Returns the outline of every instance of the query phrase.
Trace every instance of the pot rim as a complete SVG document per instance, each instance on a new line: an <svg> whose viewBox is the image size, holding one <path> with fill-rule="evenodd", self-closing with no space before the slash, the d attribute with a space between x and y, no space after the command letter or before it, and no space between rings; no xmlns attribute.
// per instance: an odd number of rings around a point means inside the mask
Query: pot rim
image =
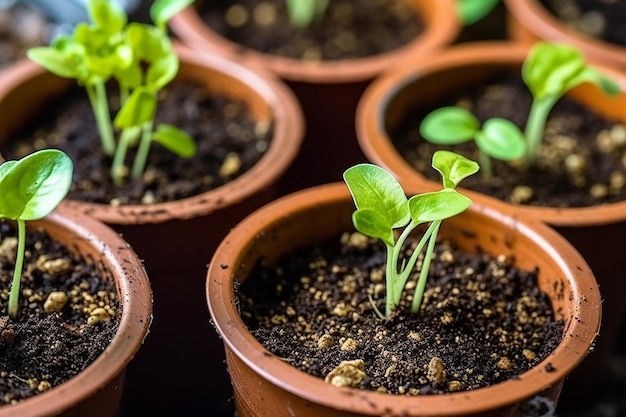
<svg viewBox="0 0 626 417"><path fill-rule="evenodd" d="M203 51L212 51L241 60L259 68L268 69L285 80L318 84L332 84L367 81L373 78L399 60L411 55L420 55L437 49L451 42L459 34L461 27L456 15L454 3L450 0L409 0L417 6L420 2L429 1L432 5L433 12L423 33L414 40L403 46L391 51L373 56L362 58L314 63L262 53L245 47L222 36L205 24L193 5L188 7L173 17L169 23L171 30L188 45Z"/></svg>
<svg viewBox="0 0 626 417"><path fill-rule="evenodd" d="M216 189L182 199L150 205L137 204L114 207L110 205L67 199L60 203L95 217L99 220L112 225L125 225L149 223L159 223L176 219L183 220L204 215L236 204L255 194L260 190L268 188L284 173L299 151L304 133L304 118L299 103L290 89L279 80L263 71L251 70L238 63L213 54L201 54L175 41L175 49L181 60L197 66L205 66L239 80L242 86L263 98L270 109L272 116L274 135L266 152L256 164L239 177ZM0 80L0 98L5 96L12 90L14 85L27 83L32 77L53 76L43 68L28 59L24 59L6 70Z"/></svg>
<svg viewBox="0 0 626 417"><path fill-rule="evenodd" d="M352 199L344 183L335 183L316 187L289 195L269 204L249 216L229 233L215 252L207 273L206 296L214 325L226 344L245 364L272 384L312 402L341 410L370 415L384 411L390 415L429 415L433 416L473 414L509 405L530 397L559 382L584 358L598 333L600 322L600 295L593 274L582 257L567 241L548 226L535 220L496 210L478 195L473 195L474 204L469 210L497 221L508 227L514 227L539 245L546 246L553 256L567 253L568 263L562 257L558 262L564 277L572 286L571 299L579 320L571 320L564 332L564 339L549 356L530 370L513 379L489 387L456 393L415 397L386 394L355 389L334 387L320 379L294 368L267 351L246 328L238 313L234 301L234 273L231 266L240 264L238 252L250 250L255 236L262 234L269 225L289 217L293 211L302 210L303 202L308 201L308 205L322 206ZM555 372L548 372L544 369L548 363L554 364ZM585 298L580 291L582 287L592 289ZM576 357L572 362L564 361L562 355ZM412 185L412 190L423 190L423 186ZM530 384L521 384L522 379Z"/></svg>
<svg viewBox="0 0 626 417"><path fill-rule="evenodd" d="M607 61L614 61L615 64L626 65L626 48L585 35L570 28L552 14L536 0L504 0L506 4L509 14L514 17L519 25L541 38L552 41L556 41L567 42L574 45L582 50L587 52L592 59Z"/></svg>
<svg viewBox="0 0 626 417"><path fill-rule="evenodd" d="M393 71L387 73L375 80L367 87L358 104L356 114L356 122L357 138L360 146L367 158L395 173L401 183L420 183L428 181L411 167L392 144L384 126L386 108L402 89L427 74L436 73L447 68L460 67L469 64L493 63L501 66L521 64L531 46L507 41L485 41L468 44L455 46L427 60L414 60ZM485 198L491 200L490 204L499 206L503 209L515 210L524 215L534 217L556 226L583 226L611 224L623 221L626 211L626 201L588 207L564 208L521 205L516 205L485 195ZM626 91L626 76L617 70L600 65L593 65L619 82L622 91Z"/></svg>
<svg viewBox="0 0 626 417"><path fill-rule="evenodd" d="M123 371L139 349L148 333L152 318L152 294L147 275L139 258L122 238L107 226L77 211L59 206L43 220L28 223L29 228L41 226L48 230L52 229L72 233L77 246L89 244L92 253L101 254L103 263L115 279L122 314L118 330L109 345L94 361L78 374L67 381L49 390L15 404L0 407L0 417L20 416L37 417L57 415L86 399L104 387ZM71 250L70 245L63 245Z"/></svg>

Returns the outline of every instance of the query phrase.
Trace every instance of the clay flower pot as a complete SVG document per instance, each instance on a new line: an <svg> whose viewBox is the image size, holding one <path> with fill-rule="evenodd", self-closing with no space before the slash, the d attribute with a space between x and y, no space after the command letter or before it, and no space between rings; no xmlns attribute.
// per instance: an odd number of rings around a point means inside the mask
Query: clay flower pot
<svg viewBox="0 0 626 417"><path fill-rule="evenodd" d="M144 205L114 206L66 200L63 204L101 220L123 235L144 262L151 281L155 302L155 318L150 337L128 374L128 401L145 411L146 406L160 412L181 413L187 406L191 410L210 409L213 402L226 402L229 395L220 340L204 330L209 320L202 289L206 267L216 246L236 223L256 208L273 199L277 193L276 183L297 154L303 130L302 116L297 101L289 89L277 80L260 72L254 73L231 61L209 54L201 55L178 44L176 48L181 62L178 78L197 81L211 92L220 93L246 104L256 120L272 122L274 135L266 152L259 162L244 174L223 186L202 194L172 202ZM0 128L0 143L10 139L11 133L28 122L28 118L50 98L66 91L74 84L73 80L59 78L27 60L11 68L0 81L0 109L4 115ZM168 355L176 360L164 360Z"/></svg>
<svg viewBox="0 0 626 417"><path fill-rule="evenodd" d="M289 192L309 186L340 180L342 172L352 164L365 160L356 142L353 120L358 100L368 83L382 72L404 61L410 56L424 56L449 44L454 40L461 28L456 16L454 0L407 0L425 21L425 31L413 41L401 48L382 54L364 58L313 63L261 53L238 44L224 37L209 27L199 16L194 6L190 6L172 18L169 25L174 34L189 46L200 51L214 52L232 58L249 66L274 73L287 83L295 92L302 106L306 119L307 130L302 150L285 179L283 190ZM321 165L325 168L313 172L307 167Z"/></svg>
<svg viewBox="0 0 626 417"><path fill-rule="evenodd" d="M602 64L620 68L626 68L626 48L587 36L569 27L552 14L538 0L504 0L508 13L507 25L509 36L515 40L527 44L531 44L538 40L568 43L583 51L588 58Z"/></svg>
<svg viewBox="0 0 626 417"><path fill-rule="evenodd" d="M47 391L13 405L0 406L0 417L18 416L31 417L56 416L60 417L79 416L110 417L118 417L126 367L140 348L148 332L152 317L152 296L149 282L141 262L137 256L122 238L107 226L81 213L60 206L44 219L27 223L28 228L41 228L52 238L82 258L102 265L111 272L111 277L115 280L120 306L121 318L119 327L115 336L104 352L84 370L69 380Z"/></svg>
<svg viewBox="0 0 626 417"><path fill-rule="evenodd" d="M389 135L413 109L434 110L442 98L458 89L475 84L504 69L508 69L518 74L528 50L525 46L515 44L494 42L455 47L427 61L414 60L393 73L389 73L375 82L364 94L358 109L356 122L359 142L369 160L388 169L404 184L422 184L426 179L407 162L394 146ZM599 376L600 365L611 347L625 312L625 306L619 295L626 289L626 281L619 278L626 269L626 259L623 255L620 242L626 230L626 202L580 208L555 208L535 206L515 205L491 198L492 203L504 209L545 222L565 237L583 256L592 268L604 297L603 306L604 315L601 335L591 361L587 361L575 374L580 374L580 385L573 381L567 386L588 393L588 385ZM608 118L626 121L626 95L608 97L593 85L585 84L571 91L568 95L599 114ZM626 87L626 79L624 75L603 67L603 72L619 82L622 88Z"/></svg>
<svg viewBox="0 0 626 417"><path fill-rule="evenodd" d="M527 399L540 393L556 401L562 381L586 355L593 342L600 323L600 297L594 277L582 257L560 236L548 227L536 221L515 216L486 205L481 197L468 194L474 202L469 210L443 223L440 236L466 252L474 252L479 247L491 255L513 255L517 266L523 269L539 268L538 285L550 297L557 319L565 319L563 340L546 359L517 378L476 390L440 395L401 396L336 387L294 368L265 349L246 328L237 311L235 289L236 283L245 281L256 262L263 259L271 263L279 257L299 248L315 244L353 229L351 215L354 210L354 204L345 183L336 183L310 189L285 197L266 206L248 217L231 232L216 251L209 267L206 294L213 321L224 342L229 371L233 385L239 415L243 417L271 416L276 417L299 416L442 416L465 415L511 415ZM425 187L406 188L409 195L425 191ZM546 363L553 364L554 372L546 372Z"/></svg>

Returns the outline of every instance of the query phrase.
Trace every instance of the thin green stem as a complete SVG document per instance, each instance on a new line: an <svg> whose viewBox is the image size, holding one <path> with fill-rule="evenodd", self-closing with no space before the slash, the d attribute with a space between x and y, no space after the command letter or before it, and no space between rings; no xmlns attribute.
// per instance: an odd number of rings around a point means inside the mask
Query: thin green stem
<svg viewBox="0 0 626 417"><path fill-rule="evenodd" d="M127 150L130 145L137 137L139 133L139 129L135 127L124 129L121 134L119 143L114 156L111 168L111 175L114 183L117 187L123 183L125 167L124 163L126 156Z"/></svg>
<svg viewBox="0 0 626 417"><path fill-rule="evenodd" d="M525 129L525 135L527 142L527 148L525 160L527 164L532 164L538 159L540 147L543 138L546 122L550 111L558 99L558 97L553 96L549 96L539 99L533 99L533 100Z"/></svg>
<svg viewBox="0 0 626 417"><path fill-rule="evenodd" d="M395 247L388 244L386 244L387 252L386 270L385 274L386 280L386 289L385 312L385 316L389 317L391 313L395 308L397 304L396 303L395 287L394 283L397 272L397 256L394 257Z"/></svg>
<svg viewBox="0 0 626 417"><path fill-rule="evenodd" d="M102 144L103 149L106 154L110 156L114 155L115 151L115 142L108 104L105 84L101 80L92 84L86 84L85 86L96 121Z"/></svg>
<svg viewBox="0 0 626 417"><path fill-rule="evenodd" d="M131 176L136 179L141 177L144 171L146 165L152 139L153 120L143 123L142 129L141 138L139 146L134 162Z"/></svg>
<svg viewBox="0 0 626 417"><path fill-rule="evenodd" d="M481 150L480 149L478 154L479 158L479 162L483 177L484 178L491 178L492 174L492 166L491 159L486 153Z"/></svg>
<svg viewBox="0 0 626 417"><path fill-rule="evenodd" d="M429 242L423 261L422 266L414 294L411 306L411 313L417 314L421 306L424 291L429 271L433 253L439 228L442 222L441 220L432 222L431 226L435 225L429 238Z"/></svg>
<svg viewBox="0 0 626 417"><path fill-rule="evenodd" d="M8 309L9 316L13 319L17 318L19 304L20 286L23 266L25 247L26 234L25 221L17 219L18 237L18 243L15 267L11 287L9 298Z"/></svg>

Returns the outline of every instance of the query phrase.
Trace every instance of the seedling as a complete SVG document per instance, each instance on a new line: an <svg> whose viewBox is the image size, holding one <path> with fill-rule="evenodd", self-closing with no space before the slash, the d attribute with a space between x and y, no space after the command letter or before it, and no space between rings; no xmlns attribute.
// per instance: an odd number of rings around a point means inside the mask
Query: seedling
<svg viewBox="0 0 626 417"><path fill-rule="evenodd" d="M469 26L475 24L487 15L490 11L496 7L500 0L456 0L457 13L464 26Z"/></svg>
<svg viewBox="0 0 626 417"><path fill-rule="evenodd" d="M293 26L300 27L307 27L314 21L320 19L324 14L328 6L329 0L285 0L290 20Z"/></svg>
<svg viewBox="0 0 626 417"><path fill-rule="evenodd" d="M114 183L119 186L123 181L126 172L124 162L128 148L138 143L139 147L136 155L131 174L134 179L140 177L144 170L151 142L156 141L183 158L195 155L195 144L187 134L172 126L159 127L153 133L153 125L156 109L158 92L176 76L179 66L178 58L167 35L166 24L174 14L191 4L194 0L157 0L151 5L150 14L154 24L129 23L125 10L115 3L107 0L88 0L88 11L91 24L83 22L77 25L73 34L57 37L49 47L31 48L28 52L29 58L58 76L75 79L86 89L97 124L104 152L113 158L111 172ZM112 123L106 84L114 79L119 87L120 109ZM114 126L119 132L119 141L115 141Z"/></svg>
<svg viewBox="0 0 626 417"><path fill-rule="evenodd" d="M548 115L555 103L569 90L585 82L594 82L608 95L614 95L620 92L619 86L614 82L586 64L582 53L575 48L567 45L538 42L530 51L522 66L522 77L534 97L523 135L510 121L498 118L488 119L480 130L478 120L468 111L458 107L445 107L436 110L427 115L420 126L420 132L425 139L433 143L451 145L474 139L478 147L481 166L486 177L491 176L491 163L488 156L505 161L524 159L526 165L532 165L537 161Z"/></svg>
<svg viewBox="0 0 626 417"><path fill-rule="evenodd" d="M71 185L73 169L72 160L62 151L54 149L45 149L33 153L19 160L6 161L0 165L0 217L16 221L18 234L18 242L15 266L9 298L8 309L9 316L14 319L17 317L21 278L25 251L26 221L41 219L54 210L67 194Z"/></svg>
<svg viewBox="0 0 626 417"><path fill-rule="evenodd" d="M479 162L484 176L489 178L492 174L491 161L490 157L505 161L509 161L522 158L525 154L526 144L523 133L510 121L500 118L493 118L486 121L481 128L478 120L471 112L459 107L443 107L432 112L423 120L420 126L420 134L429 141L433 143L445 145L453 145L465 142L473 139L479 150Z"/></svg>
<svg viewBox="0 0 626 417"><path fill-rule="evenodd" d="M452 152L441 150L434 153L431 165L441 174L444 188L438 191L415 195L408 199L398 181L384 169L372 164L358 164L345 171L343 177L352 195L356 208L352 216L353 223L357 231L367 236L383 240L387 250L385 317L389 317L400 303L402 292L422 250L426 247L416 287L410 309L411 313L418 313L421 303L437 236L442 221L466 210L471 204L471 200L454 189L460 181L480 170L477 163ZM420 225L429 224L409 258L399 261L407 238ZM395 229L404 228L396 240Z"/></svg>

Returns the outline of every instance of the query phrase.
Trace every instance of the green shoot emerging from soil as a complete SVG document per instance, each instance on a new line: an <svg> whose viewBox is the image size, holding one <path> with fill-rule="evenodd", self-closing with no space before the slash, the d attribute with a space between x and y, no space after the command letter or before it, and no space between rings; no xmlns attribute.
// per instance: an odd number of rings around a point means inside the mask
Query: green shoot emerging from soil
<svg viewBox="0 0 626 417"><path fill-rule="evenodd" d="M475 24L483 18L496 7L500 0L456 0L456 7L459 18L465 27Z"/></svg>
<svg viewBox="0 0 626 417"><path fill-rule="evenodd" d="M490 157L505 161L524 159L526 165L532 165L537 161L544 130L549 113L560 97L573 88L585 82L594 82L607 94L612 95L618 94L620 90L617 84L586 64L582 53L575 48L567 45L538 42L530 51L522 66L522 77L534 97L523 134L512 122L498 118L488 119L480 129L478 120L468 111L459 107L443 107L432 112L425 117L420 126L420 133L427 140L435 144L453 145L474 139L479 151L481 168L485 177L492 176Z"/></svg>
<svg viewBox="0 0 626 417"><path fill-rule="evenodd" d="M454 189L460 181L478 171L479 167L477 163L452 152L440 150L433 155L432 166L441 174L444 188L438 191L415 195L408 199L401 186L393 176L384 169L372 164L360 164L352 167L344 172L344 179L352 195L356 208L352 218L355 229L364 235L382 240L387 249L386 278L386 297L385 316L389 317L400 302L403 289L418 259L419 254L426 248L411 306L411 313L418 313L421 303L439 228L443 220L461 213L471 205L471 200ZM416 227L423 224L429 224L409 258L399 261L406 240ZM396 240L395 230L399 228L404 228Z"/></svg>
<svg viewBox="0 0 626 417"><path fill-rule="evenodd" d="M123 8L107 0L88 0L88 10L91 23L78 23L72 35L62 35L54 39L50 47L31 48L28 52L29 58L58 76L75 79L86 89L97 124L104 152L113 157L111 175L115 184L120 185L127 174L124 162L128 148L138 145L131 175L135 179L140 177L144 170L151 142L155 141L183 158L195 155L195 144L187 134L172 126L160 126L153 132L158 92L176 76L179 66L178 58L167 35L166 24L172 16L190 4L193 0L157 0L152 4L150 12L154 25L130 22ZM112 122L106 85L109 80L115 80L119 86L120 110ZM120 131L119 142L115 140L114 127Z"/></svg>
<svg viewBox="0 0 626 417"><path fill-rule="evenodd" d="M17 317L20 286L25 250L26 221L41 219L49 214L66 196L71 185L73 169L73 164L70 158L63 152L55 149L45 149L33 153L19 160L6 161L0 167L0 217L16 221L18 232L18 243L14 273L9 297L8 310L9 316L14 319Z"/></svg>
<svg viewBox="0 0 626 417"><path fill-rule="evenodd" d="M285 0L291 24L296 27L307 27L314 21L321 18L324 14L330 0Z"/></svg>

